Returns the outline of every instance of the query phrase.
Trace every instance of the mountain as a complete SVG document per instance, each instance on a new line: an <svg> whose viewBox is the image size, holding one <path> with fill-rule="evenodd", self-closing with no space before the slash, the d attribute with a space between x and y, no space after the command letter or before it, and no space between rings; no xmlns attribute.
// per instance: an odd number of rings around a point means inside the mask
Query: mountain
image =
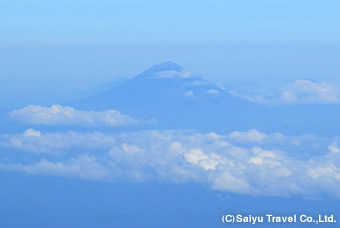
<svg viewBox="0 0 340 228"><path fill-rule="evenodd" d="M75 95L73 99L78 99L76 100L83 99L101 93L116 87L128 81L129 79L126 77L120 77L120 78L104 83L100 84Z"/></svg>
<svg viewBox="0 0 340 228"><path fill-rule="evenodd" d="M230 119L230 126L250 108L254 106L253 104L240 98L234 97L223 89L198 77L191 75L180 66L172 62L167 62L153 66L135 77L120 85L105 92L72 103L72 106L85 110L94 110L101 111L111 109L115 109L121 112L140 119L157 119L157 127L172 128L183 128L206 129L212 126L216 127L222 125L218 121L228 122L226 118Z"/></svg>
<svg viewBox="0 0 340 228"><path fill-rule="evenodd" d="M339 106L329 105L296 105L272 106L256 104L241 98L233 96L222 88L187 72L180 66L172 62L166 62L154 66L122 84L103 92L71 103L70 105L81 110L91 110L102 111L110 109L115 109L134 118L145 120L156 119L155 123L143 126L143 128L172 129L197 129L206 131L225 132L237 130L241 131L253 128L266 132L280 132L290 134L301 134L307 132L311 133L315 132L327 134L332 134L338 131L339 124L335 113L339 113ZM324 122L314 122L319 119L318 115L322 115L326 118Z"/></svg>

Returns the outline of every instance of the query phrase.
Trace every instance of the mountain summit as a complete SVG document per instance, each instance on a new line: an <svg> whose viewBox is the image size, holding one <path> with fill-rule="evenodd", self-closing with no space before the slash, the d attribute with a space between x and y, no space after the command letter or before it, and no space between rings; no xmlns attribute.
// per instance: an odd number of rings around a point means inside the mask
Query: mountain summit
<svg viewBox="0 0 340 228"><path fill-rule="evenodd" d="M183 67L171 61L168 61L163 63L155 65L146 70L144 73L153 73L163 71L175 71L179 72L183 71Z"/></svg>
<svg viewBox="0 0 340 228"><path fill-rule="evenodd" d="M120 85L106 91L75 102L71 105L82 110L93 110L100 111L114 109L138 119L151 119L153 118L157 120L157 127L166 128L193 128L214 129L218 128L223 129L227 127L240 129L245 126L247 121L251 119L247 116L249 112L248 109L255 105L243 99L232 96L222 88L206 81L187 72L181 66L169 61L164 63L153 66L135 77Z"/></svg>
<svg viewBox="0 0 340 228"><path fill-rule="evenodd" d="M170 78L184 78L192 76L189 72L185 72L182 66L176 64L170 61L168 61L163 63L155 65L151 67L135 77L135 80L141 79Z"/></svg>

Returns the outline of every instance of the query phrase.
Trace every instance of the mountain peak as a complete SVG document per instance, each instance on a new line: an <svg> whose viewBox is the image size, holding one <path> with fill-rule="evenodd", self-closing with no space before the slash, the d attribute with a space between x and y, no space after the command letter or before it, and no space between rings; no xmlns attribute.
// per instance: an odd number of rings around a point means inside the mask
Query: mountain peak
<svg viewBox="0 0 340 228"><path fill-rule="evenodd" d="M171 61L169 61L159 64L153 66L147 70L148 72L152 73L166 71L175 71L179 72L183 71L183 67Z"/></svg>
<svg viewBox="0 0 340 228"><path fill-rule="evenodd" d="M183 71L183 67L174 63L175 62L168 61L160 64L154 65L145 71L135 77L136 80L144 79L159 78L165 78L188 77L186 72Z"/></svg>

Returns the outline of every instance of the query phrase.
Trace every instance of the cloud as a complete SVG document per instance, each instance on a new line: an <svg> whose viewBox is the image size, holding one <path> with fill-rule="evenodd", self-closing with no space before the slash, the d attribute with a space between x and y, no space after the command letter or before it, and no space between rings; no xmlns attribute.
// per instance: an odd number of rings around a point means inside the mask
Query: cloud
<svg viewBox="0 0 340 228"><path fill-rule="evenodd" d="M16 164L10 164L8 165L0 164L0 169L11 171L20 171L32 174L54 175L59 176L77 177L78 178L90 180L107 180L110 176L109 170L105 168L97 161L95 157L85 155L81 155L81 156L71 159L65 162L57 161L59 162L53 162L45 160L44 159L39 162L28 165Z"/></svg>
<svg viewBox="0 0 340 228"><path fill-rule="evenodd" d="M92 149L109 149L115 142L115 136L111 134L106 134L98 132L84 133L79 133L71 131L64 133L41 133L40 131L32 129L27 129L24 133L20 134L12 135L4 135L0 137L0 146L17 149L27 152L31 152L37 154L41 153L54 154L59 154L70 150L79 148L91 150Z"/></svg>
<svg viewBox="0 0 340 228"><path fill-rule="evenodd" d="M213 153L210 155L205 154L202 150L198 149L191 149L189 152L184 154L184 158L187 162L199 167L201 167L205 170L216 170L216 167L221 164L224 164L223 159L218 155L214 153Z"/></svg>
<svg viewBox="0 0 340 228"><path fill-rule="evenodd" d="M28 129L23 133L24 137L40 137L41 135L40 131L36 130L29 128L31 129Z"/></svg>
<svg viewBox="0 0 340 228"><path fill-rule="evenodd" d="M155 75L151 77L151 79L154 78L188 78L192 77L192 76L191 72L183 71L169 70L171 71L163 71L159 72Z"/></svg>
<svg viewBox="0 0 340 228"><path fill-rule="evenodd" d="M212 188L218 190L231 192L238 193L247 193L250 189L251 188L247 182L241 178L240 178L229 173L226 172L224 173L219 174L216 176L217 177L212 179Z"/></svg>
<svg viewBox="0 0 340 228"><path fill-rule="evenodd" d="M332 142L328 147L328 148L330 152L335 154L336 153L340 153L340 148L338 146L337 142Z"/></svg>
<svg viewBox="0 0 340 228"><path fill-rule="evenodd" d="M55 175L94 180L111 181L119 179L142 182L154 180L178 183L193 182L204 184L216 190L244 194L285 196L299 194L310 197L325 193L340 197L340 155L338 146L339 138L325 139L312 136L300 136L296 137L286 136L279 133L267 134L254 129L244 132L236 131L228 134L202 133L194 131L172 130L161 130L135 131L116 133L103 133L99 132L87 133L70 132L62 133L43 133L33 129L29 129L23 133L14 135L1 135L0 140L0 146L8 149L15 148L11 153L21 153L21 151L33 152L32 156L35 161L35 153L41 153L48 152L48 156L37 162L29 163L4 160L0 160L0 169L10 171L19 171L32 174ZM305 157L301 156L303 150L309 151Z"/></svg>
<svg viewBox="0 0 340 228"><path fill-rule="evenodd" d="M67 125L74 126L105 127L119 127L124 126L135 125L139 122L134 119L115 110L111 110L100 112L88 111L80 111L68 106L54 105L47 107L31 105L18 110L16 110L10 113L11 118L18 120L25 123L37 125Z"/></svg>
<svg viewBox="0 0 340 228"><path fill-rule="evenodd" d="M281 101L289 103L339 103L339 89L335 86L331 84L324 82L314 82L307 80L296 80L295 82L285 87L281 94Z"/></svg>
<svg viewBox="0 0 340 228"><path fill-rule="evenodd" d="M188 92L184 93L184 96L190 97L194 96L194 95L193 91L189 90L191 91L186 91Z"/></svg>
<svg viewBox="0 0 340 228"><path fill-rule="evenodd" d="M263 133L261 133L255 129L251 129L246 132L243 132L235 131L229 134L229 137L235 140L243 142L255 142L265 140L263 139L267 138L267 135Z"/></svg>
<svg viewBox="0 0 340 228"><path fill-rule="evenodd" d="M189 85L196 86L210 85L209 84L207 81L203 80L197 80L193 82Z"/></svg>
<svg viewBox="0 0 340 228"><path fill-rule="evenodd" d="M274 104L332 104L339 103L340 99L340 89L338 86L325 82L315 82L308 80L297 80L292 83L282 87L283 88L276 90L280 92L273 92L267 91L266 94L254 94L250 95L245 94L241 94L235 91L228 92L233 96L237 96L255 103Z"/></svg>
<svg viewBox="0 0 340 228"><path fill-rule="evenodd" d="M210 89L206 92L209 94L217 96L221 94L220 93L218 90L214 89Z"/></svg>

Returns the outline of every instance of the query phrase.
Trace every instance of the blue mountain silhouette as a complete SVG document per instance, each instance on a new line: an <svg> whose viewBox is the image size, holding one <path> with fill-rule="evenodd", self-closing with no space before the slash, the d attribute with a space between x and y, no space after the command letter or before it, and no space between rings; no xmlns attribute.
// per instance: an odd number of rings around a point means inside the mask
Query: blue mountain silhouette
<svg viewBox="0 0 340 228"><path fill-rule="evenodd" d="M142 128L196 129L207 131L226 132L236 130L246 130L253 128L267 132L274 132L278 131L289 134L298 134L308 132L312 133L316 131L319 133L330 134L336 133L339 124L334 113L340 113L339 105L297 105L271 106L256 104L232 95L227 91L203 79L187 73L181 66L169 61L161 64L155 65L140 74L120 85L98 94L71 103L72 106L82 110L92 110L101 111L114 109L138 119L148 120L156 118L156 123ZM319 115L323 115L326 119L322 122L315 122Z"/></svg>

